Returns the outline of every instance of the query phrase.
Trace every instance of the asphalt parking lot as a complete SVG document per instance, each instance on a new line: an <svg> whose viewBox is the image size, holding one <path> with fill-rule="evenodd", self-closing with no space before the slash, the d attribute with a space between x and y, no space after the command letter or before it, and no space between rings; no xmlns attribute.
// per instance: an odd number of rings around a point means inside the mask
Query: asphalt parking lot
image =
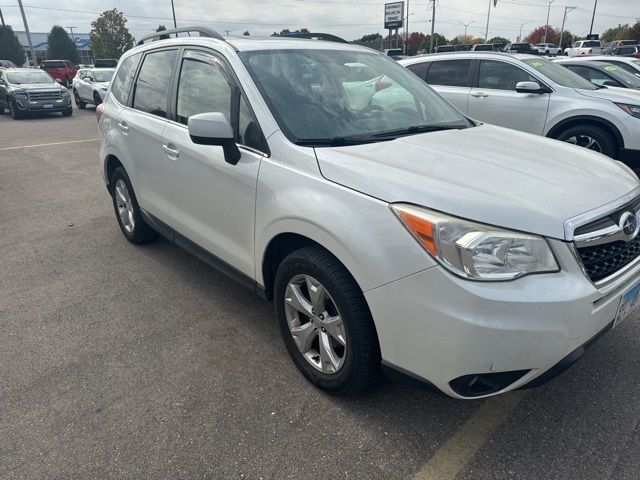
<svg viewBox="0 0 640 480"><path fill-rule="evenodd" d="M638 378L640 351L640 319L637 314L599 340L571 370L541 388L482 401L460 402L407 386L388 383L360 398L333 398L313 388L294 368L280 339L271 306L165 240L138 248L121 236L99 171L97 129L93 107L67 118L56 115L14 121L6 114L0 116L0 433L0 478L270 479L364 479L525 478L548 479L640 479L640 384Z"/></svg>

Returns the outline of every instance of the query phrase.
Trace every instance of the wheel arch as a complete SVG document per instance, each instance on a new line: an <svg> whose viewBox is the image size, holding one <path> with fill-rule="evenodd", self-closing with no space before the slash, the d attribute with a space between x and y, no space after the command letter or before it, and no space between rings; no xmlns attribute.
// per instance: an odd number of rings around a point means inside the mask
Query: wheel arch
<svg viewBox="0 0 640 480"><path fill-rule="evenodd" d="M618 149L624 148L624 140L622 134L612 122L600 117L585 115L581 115L579 116L575 116L562 120L556 124L547 132L546 136L550 138L555 138L563 131L578 125L590 125L602 128L612 135L618 145Z"/></svg>
<svg viewBox="0 0 640 480"><path fill-rule="evenodd" d="M115 169L119 167L123 167L127 171L123 164L118 157L113 154L109 154L106 158L104 164L104 169L106 184L107 187L110 191L110 185L109 183L112 175Z"/></svg>

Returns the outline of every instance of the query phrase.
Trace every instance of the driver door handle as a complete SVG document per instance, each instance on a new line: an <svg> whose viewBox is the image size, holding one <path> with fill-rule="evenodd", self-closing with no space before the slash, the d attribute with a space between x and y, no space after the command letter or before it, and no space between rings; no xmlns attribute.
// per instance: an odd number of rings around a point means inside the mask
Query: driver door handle
<svg viewBox="0 0 640 480"><path fill-rule="evenodd" d="M163 145L162 148L169 158L173 159L177 159L179 156L179 149L175 145L171 143L167 145Z"/></svg>
<svg viewBox="0 0 640 480"><path fill-rule="evenodd" d="M117 124L123 134L125 134L125 135L129 133L129 128L127 123L125 122L121 122Z"/></svg>
<svg viewBox="0 0 640 480"><path fill-rule="evenodd" d="M471 93L471 96L478 98L487 98L489 95L485 93L481 92L473 92L475 93Z"/></svg>

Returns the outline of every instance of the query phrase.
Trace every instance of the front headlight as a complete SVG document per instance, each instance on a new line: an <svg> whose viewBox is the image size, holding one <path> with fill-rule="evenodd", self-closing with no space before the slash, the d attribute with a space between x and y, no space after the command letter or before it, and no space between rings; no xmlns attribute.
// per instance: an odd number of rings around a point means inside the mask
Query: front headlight
<svg viewBox="0 0 640 480"><path fill-rule="evenodd" d="M559 271L559 267L548 243L543 237L508 230L472 222L409 204L394 204L390 206L402 223L421 245L442 265L455 274L468 279L488 281L500 281L511 280L528 274Z"/></svg>
<svg viewBox="0 0 640 480"><path fill-rule="evenodd" d="M640 118L640 106L636 105L626 104L616 103L616 105L627 113L637 118Z"/></svg>
<svg viewBox="0 0 640 480"><path fill-rule="evenodd" d="M26 96L26 92L24 91L13 91L12 94L16 96Z"/></svg>

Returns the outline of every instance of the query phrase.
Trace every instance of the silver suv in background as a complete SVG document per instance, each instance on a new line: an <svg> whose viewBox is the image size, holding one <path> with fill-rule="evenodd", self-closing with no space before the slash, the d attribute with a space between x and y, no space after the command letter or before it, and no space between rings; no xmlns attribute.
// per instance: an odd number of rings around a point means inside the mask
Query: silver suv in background
<svg viewBox="0 0 640 480"><path fill-rule="evenodd" d="M115 68L85 68L79 70L73 79L72 86L74 97L76 104L79 109L85 109L87 104L93 104L97 106L101 104L106 94L113 76L115 72Z"/></svg>
<svg viewBox="0 0 640 480"><path fill-rule="evenodd" d="M561 66L546 59L531 55L479 53L472 54L447 54L418 56L398 62L417 75L465 114L477 120L579 145L623 161L635 169L640 168L640 95L599 87Z"/></svg>

